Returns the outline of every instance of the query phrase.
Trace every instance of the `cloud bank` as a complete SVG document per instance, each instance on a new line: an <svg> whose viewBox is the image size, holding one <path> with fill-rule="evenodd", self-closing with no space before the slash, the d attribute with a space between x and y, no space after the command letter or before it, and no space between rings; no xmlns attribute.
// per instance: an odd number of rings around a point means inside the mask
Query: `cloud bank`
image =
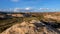
<svg viewBox="0 0 60 34"><path fill-rule="evenodd" d="M27 12L25 11L32 12L49 12L60 11L59 9L55 9L49 8L40 8L36 9L36 8L27 7L25 8L15 8L11 9L13 8L7 9L0 9L0 11L4 11L13 12Z"/></svg>

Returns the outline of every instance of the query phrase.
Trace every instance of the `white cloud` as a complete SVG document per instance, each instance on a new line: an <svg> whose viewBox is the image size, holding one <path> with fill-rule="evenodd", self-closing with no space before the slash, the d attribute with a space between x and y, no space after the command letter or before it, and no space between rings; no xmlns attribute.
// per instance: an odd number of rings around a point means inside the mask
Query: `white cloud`
<svg viewBox="0 0 60 34"><path fill-rule="evenodd" d="M14 12L19 12L20 8L14 8Z"/></svg>
<svg viewBox="0 0 60 34"><path fill-rule="evenodd" d="M30 10L30 8L25 8L26 10Z"/></svg>
<svg viewBox="0 0 60 34"><path fill-rule="evenodd" d="M25 8L25 10L29 10L33 8L30 7L26 7L28 8Z"/></svg>
<svg viewBox="0 0 60 34"><path fill-rule="evenodd" d="M10 0L13 2L19 2L19 0Z"/></svg>
<svg viewBox="0 0 60 34"><path fill-rule="evenodd" d="M38 10L49 10L51 8L41 8Z"/></svg>

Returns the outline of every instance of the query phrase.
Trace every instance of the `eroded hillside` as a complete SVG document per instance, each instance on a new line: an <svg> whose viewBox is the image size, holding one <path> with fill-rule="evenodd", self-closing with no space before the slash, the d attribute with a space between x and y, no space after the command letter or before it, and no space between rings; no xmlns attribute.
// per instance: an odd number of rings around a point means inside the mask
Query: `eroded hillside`
<svg viewBox="0 0 60 34"><path fill-rule="evenodd" d="M3 34L60 34L60 29L59 31L60 27L60 13L58 12L51 12L53 13L49 12L51 13L26 13L28 14L24 13L26 14L23 13L21 14L25 17L14 17L6 19L0 20L0 33ZM17 14L18 14L18 13L17 12Z"/></svg>
<svg viewBox="0 0 60 34"><path fill-rule="evenodd" d="M47 24L47 25L43 23L38 20L30 20L32 21L28 22L25 21L21 23L18 23L9 28L1 33L2 34L59 34L60 32L59 30Z"/></svg>

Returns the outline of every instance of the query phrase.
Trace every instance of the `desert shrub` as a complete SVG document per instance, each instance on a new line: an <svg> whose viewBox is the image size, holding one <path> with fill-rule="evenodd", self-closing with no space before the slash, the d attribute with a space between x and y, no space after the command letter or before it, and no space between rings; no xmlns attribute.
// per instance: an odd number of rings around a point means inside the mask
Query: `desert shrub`
<svg viewBox="0 0 60 34"><path fill-rule="evenodd" d="M40 15L36 18L38 18L38 20L43 20L44 19L44 15Z"/></svg>
<svg viewBox="0 0 60 34"><path fill-rule="evenodd" d="M34 20L38 20L37 17L25 17L23 21L29 21Z"/></svg>

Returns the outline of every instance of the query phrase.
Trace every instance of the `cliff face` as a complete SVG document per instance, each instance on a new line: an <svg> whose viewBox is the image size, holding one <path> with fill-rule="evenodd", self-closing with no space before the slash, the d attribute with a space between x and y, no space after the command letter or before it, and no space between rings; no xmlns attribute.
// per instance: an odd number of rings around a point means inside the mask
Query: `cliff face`
<svg viewBox="0 0 60 34"><path fill-rule="evenodd" d="M25 22L25 21L21 23L16 24L9 28L0 34L58 34L58 33L52 30L47 28L49 26L44 26L44 24L43 24L39 21L33 20L29 22Z"/></svg>

